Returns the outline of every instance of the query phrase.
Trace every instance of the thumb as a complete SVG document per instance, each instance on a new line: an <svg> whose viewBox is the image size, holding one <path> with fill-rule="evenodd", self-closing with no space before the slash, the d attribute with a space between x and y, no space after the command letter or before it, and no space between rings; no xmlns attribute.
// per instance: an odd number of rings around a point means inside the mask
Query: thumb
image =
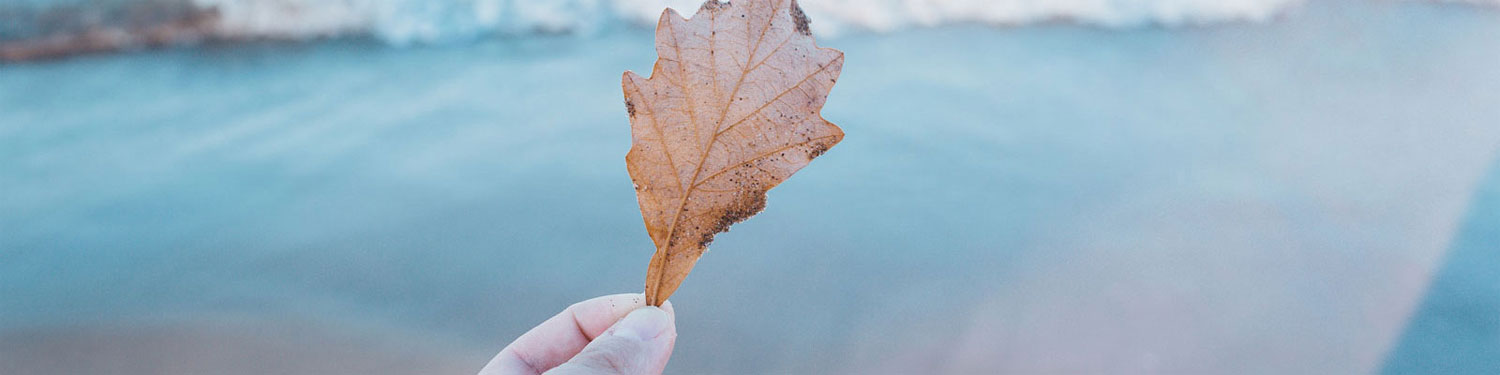
<svg viewBox="0 0 1500 375"><path fill-rule="evenodd" d="M565 363L547 372L548 375L634 375L661 374L672 351L676 336L675 324L671 306L669 302L661 308L647 306L635 310L609 328L606 332L595 338L577 355Z"/></svg>

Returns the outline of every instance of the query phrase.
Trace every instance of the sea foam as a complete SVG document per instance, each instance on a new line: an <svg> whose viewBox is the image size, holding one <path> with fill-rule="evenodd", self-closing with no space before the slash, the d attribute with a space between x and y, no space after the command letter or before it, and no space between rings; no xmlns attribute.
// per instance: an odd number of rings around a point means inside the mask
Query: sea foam
<svg viewBox="0 0 1500 375"><path fill-rule="evenodd" d="M352 0L330 1L306 0L194 0L199 6L219 8L225 32L288 37L336 34L367 33L398 44L461 40L492 34L521 34L539 32L591 32L614 24L653 25L664 8L670 7L689 17L702 2L695 0L563 0L539 1L475 0ZM799 3L814 21L814 32L826 36L852 31L885 31L956 24L1020 25L1061 21L1108 27L1132 27L1146 25L1174 26L1239 21L1262 21L1304 0L804 0Z"/></svg>
<svg viewBox="0 0 1500 375"><path fill-rule="evenodd" d="M16 0L0 4L0 60L21 60L82 52L194 43L204 40L304 40L337 37L369 37L395 45L459 43L496 36L513 37L540 34L592 34L618 27L650 27L667 7L689 17L702 2L698 0ZM822 38L861 32L888 32L906 29L961 24L1020 26L1043 23L1066 23L1108 28L1199 26L1230 22L1263 22L1302 4L1307 0L799 0L800 5L813 21L812 30ZM1500 6L1500 0L1439 0L1452 3Z"/></svg>
<svg viewBox="0 0 1500 375"><path fill-rule="evenodd" d="M0 6L0 21L11 26L0 28L0 40L27 39L100 28L137 29L172 20L161 14L191 14L210 11L217 19L208 32L220 37L241 38L308 39L337 36L368 35L396 44L454 42L495 35L522 35L534 33L590 33L620 25L650 26L667 6L688 17L702 2L697 0L207 0L24 0ZM1019 25L1060 21L1107 27L1168 26L1264 20L1305 0L801 0L800 4L814 21L814 31L825 37L853 31L885 31L956 24Z"/></svg>

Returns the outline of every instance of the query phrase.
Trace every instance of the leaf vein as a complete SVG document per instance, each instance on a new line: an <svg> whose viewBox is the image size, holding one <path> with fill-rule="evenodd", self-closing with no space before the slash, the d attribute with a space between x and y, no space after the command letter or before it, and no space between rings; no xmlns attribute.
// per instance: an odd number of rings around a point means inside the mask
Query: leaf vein
<svg viewBox="0 0 1500 375"><path fill-rule="evenodd" d="M800 142L781 147L776 149L738 162L730 163L724 168L713 173L689 186L688 191L692 191L703 184L722 174L734 169L744 163L762 159L781 152L809 144L813 142L836 137L836 135L827 135L816 137Z"/></svg>
<svg viewBox="0 0 1500 375"><path fill-rule="evenodd" d="M818 69L811 73L796 84L779 93L774 97L737 122L719 131L717 134L721 134L728 131L749 119L772 104L777 102L785 95L799 88L816 75L824 71L836 61L843 58L841 55L828 63L823 65Z"/></svg>

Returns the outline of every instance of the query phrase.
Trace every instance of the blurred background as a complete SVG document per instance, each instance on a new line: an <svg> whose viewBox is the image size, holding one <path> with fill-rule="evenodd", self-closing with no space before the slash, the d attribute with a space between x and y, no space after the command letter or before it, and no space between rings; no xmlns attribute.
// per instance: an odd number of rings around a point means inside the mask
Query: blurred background
<svg viewBox="0 0 1500 375"><path fill-rule="evenodd" d="M1497 374L1500 363L1500 2L1369 0L801 0L821 45L846 51L845 69L822 114L847 132L845 141L771 193L767 211L721 235L675 296L680 336L668 374L1148 373L1203 374ZM640 291L653 245L645 233L623 160L631 139L619 84L621 71L649 72L655 59L651 26L665 6L692 14L694 0L0 0L0 374L472 374L511 339L573 302L600 295Z"/></svg>

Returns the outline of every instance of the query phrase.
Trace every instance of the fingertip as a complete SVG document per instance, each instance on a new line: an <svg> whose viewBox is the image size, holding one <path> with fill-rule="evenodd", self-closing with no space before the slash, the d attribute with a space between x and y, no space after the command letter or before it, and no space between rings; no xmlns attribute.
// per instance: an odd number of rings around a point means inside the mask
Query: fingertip
<svg viewBox="0 0 1500 375"><path fill-rule="evenodd" d="M639 293L628 293L602 296L580 302L569 307L577 324L581 328L587 339L591 340L604 332L610 327L633 311L646 305L644 295Z"/></svg>
<svg viewBox="0 0 1500 375"><path fill-rule="evenodd" d="M675 320L675 311L671 301L667 300L659 307L666 312L669 317L671 317Z"/></svg>
<svg viewBox="0 0 1500 375"><path fill-rule="evenodd" d="M675 332L671 316L663 309L652 306L646 306L634 310L609 329L609 334L639 341L650 341L655 340L670 332Z"/></svg>

